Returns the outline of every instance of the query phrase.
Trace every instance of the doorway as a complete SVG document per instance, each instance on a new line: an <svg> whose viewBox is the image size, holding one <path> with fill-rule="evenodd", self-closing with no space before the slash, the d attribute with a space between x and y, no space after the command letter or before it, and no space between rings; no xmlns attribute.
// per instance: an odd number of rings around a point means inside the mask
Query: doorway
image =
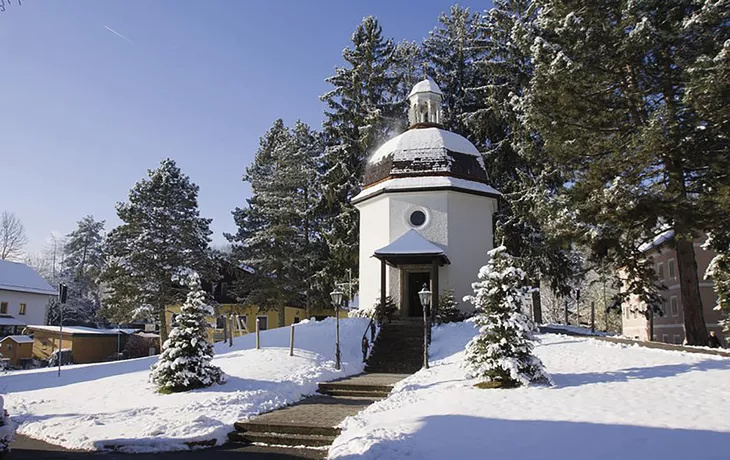
<svg viewBox="0 0 730 460"><path fill-rule="evenodd" d="M407 272L407 290L406 295L408 316L413 317L423 317L423 308L420 302L418 292L422 290L423 286L426 285L427 289L430 289L430 274L427 272Z"/></svg>

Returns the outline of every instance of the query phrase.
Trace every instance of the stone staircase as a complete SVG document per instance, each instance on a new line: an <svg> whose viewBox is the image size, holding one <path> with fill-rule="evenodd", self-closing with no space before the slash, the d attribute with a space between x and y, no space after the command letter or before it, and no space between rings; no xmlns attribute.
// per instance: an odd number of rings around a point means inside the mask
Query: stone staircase
<svg viewBox="0 0 730 460"><path fill-rule="evenodd" d="M421 318L397 319L382 325L373 349L367 361L365 369L366 373L382 373L411 374L420 370L423 364L423 323Z"/></svg>
<svg viewBox="0 0 730 460"><path fill-rule="evenodd" d="M291 453L304 458L324 458L327 452L326 447L330 446L336 437L341 433L337 426L348 416L356 414L374 402L387 396L396 382L408 375L380 374L363 374L332 382L320 383L318 391L321 395L308 398L294 404L275 411L260 415L250 420L234 423L235 431L228 435L230 442L261 445L273 448L295 448L296 452Z"/></svg>
<svg viewBox="0 0 730 460"><path fill-rule="evenodd" d="M423 362L423 327L421 318L393 320L382 326L365 368L366 373L330 382L318 383L318 394L291 405L256 417L250 420L235 423L235 431L228 435L231 442L257 446L272 452L281 453L283 449L301 458L325 458L329 447L340 433L338 426L347 416L355 415L374 402L388 396L395 383L420 369Z"/></svg>

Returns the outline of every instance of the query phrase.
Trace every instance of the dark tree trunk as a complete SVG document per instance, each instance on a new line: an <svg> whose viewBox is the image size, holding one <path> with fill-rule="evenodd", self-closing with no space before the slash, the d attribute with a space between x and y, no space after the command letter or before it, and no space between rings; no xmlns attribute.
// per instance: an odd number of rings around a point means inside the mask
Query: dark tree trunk
<svg viewBox="0 0 730 460"><path fill-rule="evenodd" d="M675 231L678 272L683 310L686 339L689 345L702 346L708 345L708 332L704 317L702 302L699 287L699 280L696 259L692 240L684 238Z"/></svg>
<svg viewBox="0 0 730 460"><path fill-rule="evenodd" d="M532 292L533 319L534 323L538 325L542 324L542 317L541 300L540 293L539 289Z"/></svg>
<svg viewBox="0 0 730 460"><path fill-rule="evenodd" d="M279 327L284 327L285 325L285 310L286 306L285 305L281 305L278 309L278 319Z"/></svg>
<svg viewBox="0 0 730 460"><path fill-rule="evenodd" d="M160 322L160 350L162 350L162 347L168 337L167 325L166 314L165 308L164 307L159 310L160 312L159 320Z"/></svg>

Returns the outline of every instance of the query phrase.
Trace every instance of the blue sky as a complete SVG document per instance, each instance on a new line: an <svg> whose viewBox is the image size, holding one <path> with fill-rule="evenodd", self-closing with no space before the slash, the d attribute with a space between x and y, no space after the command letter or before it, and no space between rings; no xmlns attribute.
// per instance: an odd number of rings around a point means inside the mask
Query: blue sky
<svg viewBox="0 0 730 460"><path fill-rule="evenodd" d="M107 221L107 230L118 224L113 205L126 199L129 188L165 157L173 158L200 188L199 203L202 216L213 218L214 244L224 244L222 233L236 230L230 210L243 205L250 192L240 178L257 150L259 136L280 116L287 124L300 119L319 129L324 107L318 97L330 88L324 81L342 61L341 50L348 45L351 33L365 15L379 17L385 36L421 41L436 24L440 12L449 10L450 1L370 1L104 0L24 0L21 8L16 1L0 17L0 69L4 72L0 89L0 210L12 211L24 222L32 251L40 250L50 232L69 233L79 219L88 214ZM459 2L479 12L490 6L488 1Z"/></svg>

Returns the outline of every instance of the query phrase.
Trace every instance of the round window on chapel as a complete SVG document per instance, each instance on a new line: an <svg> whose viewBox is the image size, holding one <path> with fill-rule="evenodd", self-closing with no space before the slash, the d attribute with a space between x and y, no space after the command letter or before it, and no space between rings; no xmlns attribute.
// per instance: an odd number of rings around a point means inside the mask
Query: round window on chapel
<svg viewBox="0 0 730 460"><path fill-rule="evenodd" d="M424 212L419 210L412 212L409 219L411 224L415 227L418 227L424 224L426 220L426 216Z"/></svg>

